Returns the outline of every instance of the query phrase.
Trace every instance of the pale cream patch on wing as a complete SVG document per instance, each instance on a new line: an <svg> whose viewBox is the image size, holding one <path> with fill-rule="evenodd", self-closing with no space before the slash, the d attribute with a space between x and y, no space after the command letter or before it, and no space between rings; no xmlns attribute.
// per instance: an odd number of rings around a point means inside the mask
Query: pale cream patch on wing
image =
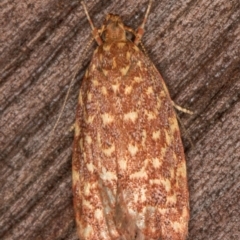
<svg viewBox="0 0 240 240"><path fill-rule="evenodd" d="M152 87L148 87L147 92L146 90L147 95L149 95L153 94L153 88Z"/></svg>
<svg viewBox="0 0 240 240"><path fill-rule="evenodd" d="M158 208L158 212L163 216L170 210L167 208Z"/></svg>
<svg viewBox="0 0 240 240"><path fill-rule="evenodd" d="M139 188L139 192L138 190L134 195L134 201L135 203L140 202L145 202L147 200L146 195L147 190L143 187ZM135 213L134 215L137 213L133 212Z"/></svg>
<svg viewBox="0 0 240 240"><path fill-rule="evenodd" d="M103 74L106 76L108 75L108 70L102 69Z"/></svg>
<svg viewBox="0 0 240 240"><path fill-rule="evenodd" d="M109 232L103 231L102 230L100 234L101 238L99 239L108 239L109 235Z"/></svg>
<svg viewBox="0 0 240 240"><path fill-rule="evenodd" d="M96 209L94 213L94 215L95 219L100 220L104 219L103 218L103 214L102 210L98 209Z"/></svg>
<svg viewBox="0 0 240 240"><path fill-rule="evenodd" d="M174 206L177 202L177 199L175 194L169 196L168 194L167 199L167 204L172 205L173 204Z"/></svg>
<svg viewBox="0 0 240 240"><path fill-rule="evenodd" d="M152 184L160 185L161 182L160 179L151 179L150 178L149 183Z"/></svg>
<svg viewBox="0 0 240 240"><path fill-rule="evenodd" d="M101 115L102 120L104 125L106 125L112 123L114 120L114 116L108 113L105 113Z"/></svg>
<svg viewBox="0 0 240 240"><path fill-rule="evenodd" d="M91 238L92 232L93 234L93 229L91 225L87 225L83 230L83 235L87 240L90 236Z"/></svg>
<svg viewBox="0 0 240 240"><path fill-rule="evenodd" d="M87 135L85 137L85 141L89 144L93 143L92 142L92 140L91 136Z"/></svg>
<svg viewBox="0 0 240 240"><path fill-rule="evenodd" d="M147 115L148 121L151 120L156 119L157 116L155 112L154 114L154 112L145 110L145 114Z"/></svg>
<svg viewBox="0 0 240 240"><path fill-rule="evenodd" d="M78 102L80 105L81 106L83 106L83 100L82 93L80 91Z"/></svg>
<svg viewBox="0 0 240 240"><path fill-rule="evenodd" d="M160 109L162 105L162 101L157 97L157 100L156 109L160 110L158 109Z"/></svg>
<svg viewBox="0 0 240 240"><path fill-rule="evenodd" d="M173 151L173 158L175 162L178 162L178 159L175 153Z"/></svg>
<svg viewBox="0 0 240 240"><path fill-rule="evenodd" d="M142 63L143 62L139 61L138 60L137 65L139 68L142 68Z"/></svg>
<svg viewBox="0 0 240 240"><path fill-rule="evenodd" d="M134 202L137 203L139 198L139 194L134 194Z"/></svg>
<svg viewBox="0 0 240 240"><path fill-rule="evenodd" d="M141 188L140 192L141 190L140 199L141 202L145 202L147 200L146 193L147 190L145 188Z"/></svg>
<svg viewBox="0 0 240 240"><path fill-rule="evenodd" d="M124 76L127 74L127 73L130 67L128 64L125 68L121 68L120 71L123 77Z"/></svg>
<svg viewBox="0 0 240 240"><path fill-rule="evenodd" d="M124 159L120 159L119 162L119 167L123 170L125 170L127 167L127 161Z"/></svg>
<svg viewBox="0 0 240 240"><path fill-rule="evenodd" d="M86 208L92 209L93 207L89 201L84 198L82 198L82 205ZM84 191L84 196L88 196L87 193L86 195ZM85 192L85 189L84 190Z"/></svg>
<svg viewBox="0 0 240 240"><path fill-rule="evenodd" d="M142 77L134 77L134 81L137 83L139 83L143 81Z"/></svg>
<svg viewBox="0 0 240 240"><path fill-rule="evenodd" d="M158 95L160 98L166 97L166 92L162 90Z"/></svg>
<svg viewBox="0 0 240 240"><path fill-rule="evenodd" d="M94 71L96 69L96 65L94 63L91 67L91 71Z"/></svg>
<svg viewBox="0 0 240 240"><path fill-rule="evenodd" d="M132 90L132 86L126 86L124 94L125 92L126 95L131 94Z"/></svg>
<svg viewBox="0 0 240 240"><path fill-rule="evenodd" d="M107 91L106 87L102 87L101 90L101 91L103 95L107 95Z"/></svg>
<svg viewBox="0 0 240 240"><path fill-rule="evenodd" d="M171 223L172 226L176 233L177 232L181 232L183 227L182 223L175 221Z"/></svg>
<svg viewBox="0 0 240 240"><path fill-rule="evenodd" d="M88 124L92 124L93 121L95 116L92 115L91 117L91 115L87 117L86 122Z"/></svg>
<svg viewBox="0 0 240 240"><path fill-rule="evenodd" d="M119 89L120 84L118 82L117 84L113 84L112 87L112 88L114 92L115 93L120 90Z"/></svg>
<svg viewBox="0 0 240 240"><path fill-rule="evenodd" d="M169 192L171 189L171 184L169 180L167 179L161 179L160 182L160 184L164 186L166 191Z"/></svg>
<svg viewBox="0 0 240 240"><path fill-rule="evenodd" d="M95 167L94 167L93 163L88 163L87 166L88 171L92 173L93 173Z"/></svg>
<svg viewBox="0 0 240 240"><path fill-rule="evenodd" d="M162 164L162 163L159 158L154 158L153 157L152 162L154 168L159 168Z"/></svg>
<svg viewBox="0 0 240 240"><path fill-rule="evenodd" d="M126 58L129 62L131 55L129 51L128 50L126 54Z"/></svg>
<svg viewBox="0 0 240 240"><path fill-rule="evenodd" d="M117 180L117 175L116 177L115 173L108 171L107 171L105 167L102 167L102 173L100 174L101 178L101 179L109 181Z"/></svg>
<svg viewBox="0 0 240 240"><path fill-rule="evenodd" d="M138 151L138 147L131 144L129 144L128 147L128 151L130 152L131 156L135 156Z"/></svg>
<svg viewBox="0 0 240 240"><path fill-rule="evenodd" d="M93 81L92 79L93 84L95 87L99 86L99 84L98 80L94 79Z"/></svg>
<svg viewBox="0 0 240 240"><path fill-rule="evenodd" d="M152 139L156 141L157 140L160 138L160 130L153 132L152 135Z"/></svg>
<svg viewBox="0 0 240 240"><path fill-rule="evenodd" d="M80 127L76 122L74 127L75 133L75 137L78 137L80 134Z"/></svg>
<svg viewBox="0 0 240 240"><path fill-rule="evenodd" d="M112 155L112 154L115 150L115 146L114 143L111 147L104 149L102 149L103 153L107 156L108 156L108 157Z"/></svg>
<svg viewBox="0 0 240 240"><path fill-rule="evenodd" d="M163 147L162 149L161 147L161 152L160 156L163 157L165 156L167 148Z"/></svg>
<svg viewBox="0 0 240 240"><path fill-rule="evenodd" d="M179 129L177 119L174 117L170 118L169 122L170 120L170 125L172 132L178 131Z"/></svg>
<svg viewBox="0 0 240 240"><path fill-rule="evenodd" d="M124 121L129 121L130 120L134 123L138 117L138 113L136 112L130 112L125 114L124 115Z"/></svg>
<svg viewBox="0 0 240 240"><path fill-rule="evenodd" d="M103 95L107 95L107 90L105 86L104 85L101 89L101 91Z"/></svg>
<svg viewBox="0 0 240 240"><path fill-rule="evenodd" d="M87 181L84 185L84 191L83 189L84 196L90 196L91 192L91 184L88 182ZM87 203L89 201L86 200L85 202Z"/></svg>
<svg viewBox="0 0 240 240"><path fill-rule="evenodd" d="M79 181L79 172L75 170L72 170L72 178L75 186L75 183Z"/></svg>
<svg viewBox="0 0 240 240"><path fill-rule="evenodd" d="M90 101L92 100L92 93L88 93L87 96L87 100Z"/></svg>

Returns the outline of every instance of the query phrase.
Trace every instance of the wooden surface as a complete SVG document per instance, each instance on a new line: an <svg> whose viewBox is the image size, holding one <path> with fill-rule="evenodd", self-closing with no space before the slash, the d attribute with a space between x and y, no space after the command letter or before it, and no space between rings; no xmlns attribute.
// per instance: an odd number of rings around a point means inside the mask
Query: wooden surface
<svg viewBox="0 0 240 240"><path fill-rule="evenodd" d="M23 0L19 1L1 0L0 5L0 22L1 26L0 41L0 66L1 70L0 87L0 239L9 240L53 240L58 239L77 240L72 204L71 181L71 149L74 134L69 130L74 120L75 112L80 83L96 44L91 45L85 56L82 55L91 37L91 30L79 1L41 0ZM194 116L178 113L195 146L191 147L187 138L183 137L187 161L190 196L191 218L189 229L189 240L239 240L240 204L240 49L240 1L208 0L155 0L147 23L143 42L150 57L164 78L174 101L178 104L194 111ZM135 28L140 24L147 5L147 0L129 1L92 1L86 1L90 13L96 26L100 27L106 13L111 12L120 14L127 25ZM78 71L70 96L59 124L48 144L49 134L61 109L65 95L75 71Z"/></svg>

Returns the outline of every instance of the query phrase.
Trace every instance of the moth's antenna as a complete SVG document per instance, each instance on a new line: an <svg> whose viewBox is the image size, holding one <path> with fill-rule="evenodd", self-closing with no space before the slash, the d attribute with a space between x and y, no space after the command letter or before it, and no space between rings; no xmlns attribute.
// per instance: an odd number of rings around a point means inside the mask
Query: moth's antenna
<svg viewBox="0 0 240 240"><path fill-rule="evenodd" d="M83 0L82 3L81 1L83 7L88 20L90 25L92 29L92 33L94 38L99 46L103 44L101 37L100 37L98 29L95 27L94 26L92 21L87 10L87 8Z"/></svg>
<svg viewBox="0 0 240 240"><path fill-rule="evenodd" d="M71 81L66 95L60 112L57 119L55 124L54 125L54 126L49 135L49 138L48 138L46 146L48 146L48 144L50 141L54 132L55 131L58 124L62 115L67 102L68 98L70 94L71 89L73 85L74 80L76 77L79 70L82 65L82 61L79 61L81 62L77 65L76 70L73 77ZM86 47L84 52L83 53L84 58L86 54L89 49L90 46L93 41L93 38L90 38L92 39L88 42L87 47Z"/></svg>
<svg viewBox="0 0 240 240"><path fill-rule="evenodd" d="M146 49L141 40L139 43L139 44L141 47L143 52L150 62L150 59Z"/></svg>
<svg viewBox="0 0 240 240"><path fill-rule="evenodd" d="M152 0L149 0L149 2L148 7L146 12L142 23L139 27L137 31L137 32L134 42L137 46L140 41L143 35L144 31L144 27L147 20L147 18L149 14L152 3Z"/></svg>
<svg viewBox="0 0 240 240"><path fill-rule="evenodd" d="M144 28L145 24L147 20L150 10L152 4L152 0L149 0L149 2L147 10L145 14L144 20L143 21L141 25L140 26L143 30Z"/></svg>
<svg viewBox="0 0 240 240"><path fill-rule="evenodd" d="M74 79L75 79L80 67L82 66L82 61L79 61L81 62L77 65L76 70L73 77L71 81L66 95L64 101L63 105L57 119L55 124L49 135L49 137L46 146L48 146L49 141L50 141L55 130L59 122L62 115L67 102L68 98L70 94L71 89L73 85ZM93 24L90 18L86 8L86 6L83 1L82 3L83 7L86 15L87 15L88 21L89 21L91 26L93 30L96 29ZM88 43L86 48L84 49L86 50L83 53L84 58L86 54L87 53L90 46L93 41L93 37ZM82 59L84 59L83 57Z"/></svg>
<svg viewBox="0 0 240 240"><path fill-rule="evenodd" d="M95 30L95 28L91 19L87 10L87 8L83 0L81 3L83 7L88 20L93 31Z"/></svg>
<svg viewBox="0 0 240 240"><path fill-rule="evenodd" d="M195 113L187 109L183 108L175 103L173 100L172 103L175 108L180 111L191 115Z"/></svg>

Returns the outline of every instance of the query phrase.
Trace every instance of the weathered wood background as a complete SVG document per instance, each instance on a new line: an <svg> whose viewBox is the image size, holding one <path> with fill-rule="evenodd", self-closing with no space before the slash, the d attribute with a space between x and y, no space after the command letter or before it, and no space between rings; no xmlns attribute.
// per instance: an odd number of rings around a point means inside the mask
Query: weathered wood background
<svg viewBox="0 0 240 240"><path fill-rule="evenodd" d="M91 30L79 1L47 0L1 0L0 5L0 49L1 53L0 60L1 71L0 86L0 239L13 240L53 240L58 239L77 240L72 204L71 181L71 148L74 134L69 130L74 121L75 112L80 83L96 44L90 47L86 56L82 55L91 37ZM194 116L178 113L195 146L191 147L186 137L183 137L187 161L189 187L191 199L191 219L189 227L189 240L240 240L239 224L240 220L240 57L240 0L170 0L155 0L147 24L143 42L151 59L162 74L169 88L173 100L180 105L195 111ZM100 26L107 12L118 13L129 26L136 28L142 20L148 0L126 1L88 0L87 6L96 26ZM79 70L62 117L47 147L47 140L62 106L70 81L76 70Z"/></svg>

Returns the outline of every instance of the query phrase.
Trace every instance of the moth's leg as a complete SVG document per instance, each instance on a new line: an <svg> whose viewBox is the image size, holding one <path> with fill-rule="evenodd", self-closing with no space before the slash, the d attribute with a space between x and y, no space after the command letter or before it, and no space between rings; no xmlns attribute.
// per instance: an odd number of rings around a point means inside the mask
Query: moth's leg
<svg viewBox="0 0 240 240"><path fill-rule="evenodd" d="M82 1L82 4L86 15L92 29L92 33L94 38L96 41L98 45L102 45L103 43L101 37L100 37L98 29L95 27L94 26L92 21L88 13L85 3Z"/></svg>
<svg viewBox="0 0 240 240"><path fill-rule="evenodd" d="M137 46L140 41L142 37L144 32L144 28L149 12L151 7L152 1L153 0L150 0L148 5L147 12L146 10L145 16L142 23L139 27L137 31L136 37L134 41L135 45L136 44Z"/></svg>
<svg viewBox="0 0 240 240"><path fill-rule="evenodd" d="M195 113L189 110L184 108L183 108L175 103L176 102L172 101L172 105L175 106L173 107L180 111L186 113L193 115L191 114Z"/></svg>
<svg viewBox="0 0 240 240"><path fill-rule="evenodd" d="M178 121L182 128L180 129L182 130L184 134L183 136L186 136L192 148L194 148L194 145L189 132L185 127L183 123L177 113L176 111L176 116ZM195 113L187 109L181 107L176 104L172 101L172 104L176 109L185 113L192 114L193 114Z"/></svg>

